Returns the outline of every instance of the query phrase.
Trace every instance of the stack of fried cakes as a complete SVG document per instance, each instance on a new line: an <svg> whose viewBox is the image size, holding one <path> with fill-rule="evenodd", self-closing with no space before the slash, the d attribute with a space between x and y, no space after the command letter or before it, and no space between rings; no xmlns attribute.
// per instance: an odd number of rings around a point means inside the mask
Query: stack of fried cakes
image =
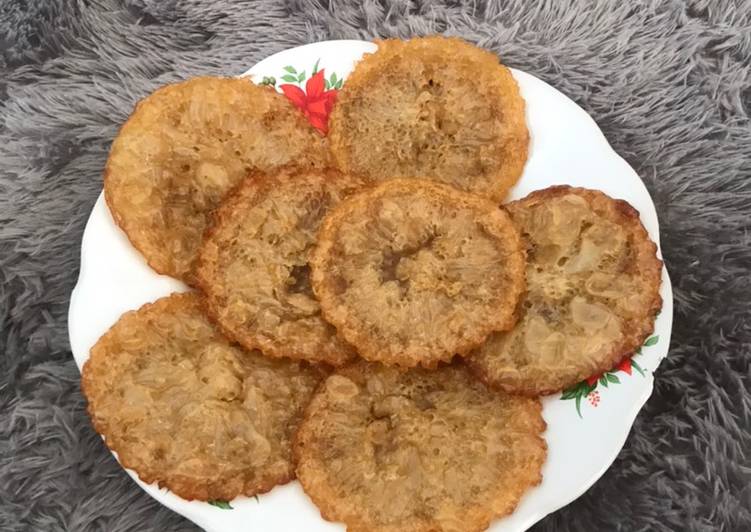
<svg viewBox="0 0 751 532"><path fill-rule="evenodd" d="M161 88L138 105L113 144L105 174L105 196L113 218L155 271L184 280L194 291L169 296L123 315L92 349L81 378L92 422L125 467L187 499L226 500L263 493L296 477L326 519L345 523L351 531L480 531L515 508L524 493L539 483L547 451L540 399L608 369L633 353L651 332L660 306L661 263L635 209L596 190L554 186L505 205L501 203L523 172L529 144L524 101L510 71L492 54L457 39L429 37L379 42L377 51L362 58L339 94L324 138L283 95L244 79L199 78Z"/></svg>

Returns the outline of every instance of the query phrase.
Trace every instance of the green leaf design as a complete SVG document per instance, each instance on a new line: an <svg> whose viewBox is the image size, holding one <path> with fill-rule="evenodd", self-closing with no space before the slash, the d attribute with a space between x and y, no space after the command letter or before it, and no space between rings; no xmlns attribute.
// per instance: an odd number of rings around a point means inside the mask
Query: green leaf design
<svg viewBox="0 0 751 532"><path fill-rule="evenodd" d="M229 502L220 500L212 500L207 503L218 508L226 510L230 510L234 509L230 506Z"/></svg>
<svg viewBox="0 0 751 532"><path fill-rule="evenodd" d="M564 391L561 397L562 400L570 400L574 398L577 412L580 418L582 418L581 411L581 406L582 398L586 397L590 390L590 386L584 381L581 382ZM594 385L591 389L594 389Z"/></svg>
<svg viewBox="0 0 751 532"><path fill-rule="evenodd" d="M581 409L582 399L585 398L597 388L598 382L596 382L592 385L589 385L586 380L585 380L563 391L561 396L561 400L575 400L575 404L578 416L582 419ZM603 386L607 386L606 382L602 382Z"/></svg>
<svg viewBox="0 0 751 532"><path fill-rule="evenodd" d="M291 66L286 66L282 68L287 72L291 74L297 74L296 69Z"/></svg>
<svg viewBox="0 0 751 532"><path fill-rule="evenodd" d="M586 395L588 387L585 380L578 383L572 386L563 392L562 399L574 399L578 395Z"/></svg>
<svg viewBox="0 0 751 532"><path fill-rule="evenodd" d="M318 67L320 62L320 57L315 63L311 75L315 75L318 71Z"/></svg>
<svg viewBox="0 0 751 532"><path fill-rule="evenodd" d="M632 368L636 369L643 377L645 374L643 370L637 362L632 358L631 362Z"/></svg>
<svg viewBox="0 0 751 532"><path fill-rule="evenodd" d="M344 80L343 79L339 79L335 85L334 88L339 89L341 89Z"/></svg>
<svg viewBox="0 0 751 532"><path fill-rule="evenodd" d="M331 86L331 85L328 79L325 79L325 90L330 90Z"/></svg>
<svg viewBox="0 0 751 532"><path fill-rule="evenodd" d="M331 74L330 79L330 84L331 86L335 86L337 82L337 76L335 72Z"/></svg>
<svg viewBox="0 0 751 532"><path fill-rule="evenodd" d="M265 86L275 86L276 84L276 80L274 77L270 77L264 76L261 81L260 85Z"/></svg>
<svg viewBox="0 0 751 532"><path fill-rule="evenodd" d="M608 381L615 384L619 384L620 382L620 380L615 374L609 373L606 375L607 381Z"/></svg>
<svg viewBox="0 0 751 532"><path fill-rule="evenodd" d="M645 347L649 347L657 344L659 340L659 336L655 335L647 339L644 344Z"/></svg>
<svg viewBox="0 0 751 532"><path fill-rule="evenodd" d="M599 382L602 385L607 388L608 386L608 378L604 375L600 377Z"/></svg>
<svg viewBox="0 0 751 532"><path fill-rule="evenodd" d="M563 391L561 398L561 400L569 400L574 398L578 395L579 391L578 386Z"/></svg>
<svg viewBox="0 0 751 532"><path fill-rule="evenodd" d="M300 83L304 80L305 80L305 71L303 71L298 75L297 80L297 82Z"/></svg>
<svg viewBox="0 0 751 532"><path fill-rule="evenodd" d="M281 79L288 82L295 83L297 82L297 78L294 76L288 74L284 74Z"/></svg>

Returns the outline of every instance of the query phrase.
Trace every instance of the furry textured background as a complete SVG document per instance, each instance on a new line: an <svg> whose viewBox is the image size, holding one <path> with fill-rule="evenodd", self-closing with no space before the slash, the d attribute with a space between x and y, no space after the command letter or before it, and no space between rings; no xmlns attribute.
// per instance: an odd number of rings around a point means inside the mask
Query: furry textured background
<svg viewBox="0 0 751 532"><path fill-rule="evenodd" d="M482 2L399 0L331 1L0 0L0 467L0 530L192 530L196 527L149 499L120 469L89 425L79 389L79 375L70 353L65 324L68 298L77 276L79 246L85 220L101 187L101 173L110 142L136 100L160 84L199 74L237 74L270 53L321 39L412 35L440 32L461 36L499 53L508 64L536 74L573 98L593 115L617 151L642 175L659 208L664 254L674 282L676 311L671 353L657 373L656 391L640 415L618 461L584 497L536 526L538 530L648 530L751 531L751 155L751 1L739 1L528 1Z"/></svg>

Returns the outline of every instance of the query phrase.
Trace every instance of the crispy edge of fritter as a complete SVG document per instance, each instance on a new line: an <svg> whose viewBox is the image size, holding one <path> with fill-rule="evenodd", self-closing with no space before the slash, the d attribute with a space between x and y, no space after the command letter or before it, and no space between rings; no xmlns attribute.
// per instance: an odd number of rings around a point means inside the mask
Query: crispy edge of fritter
<svg viewBox="0 0 751 532"><path fill-rule="evenodd" d="M456 354L464 356L483 343L492 332L508 330L514 326L517 320L517 306L526 288L526 258L521 238L506 210L479 196L461 191L443 183L417 179L393 179L350 197L331 210L324 219L318 233L318 243L311 256L311 283L320 303L323 317L335 326L345 339L356 348L363 358L391 365L398 365L406 368L420 365L427 368L436 368L439 362L449 362ZM364 325L358 317L350 317L331 290L329 280L330 266L335 259L332 255L340 224L358 213L367 212L372 201L388 195L397 188L403 194L424 194L445 203L448 198L452 204L482 212L487 220L495 227L498 240L503 239L504 249L508 251L509 263L508 271L513 283L504 291L509 294L508 305L498 310L496 323L488 323L486 329L455 343L455 347L430 357L392 348L388 354L365 330Z"/></svg>
<svg viewBox="0 0 751 532"><path fill-rule="evenodd" d="M478 378L488 385L510 393L532 397L557 393L591 376L610 370L621 361L631 356L654 331L655 319L662 307L662 298L660 294L661 278L663 262L656 257L657 246L650 238L640 219L639 212L626 201L612 198L601 191L565 185L557 185L532 192L524 198L509 203L505 206L511 211L570 194L574 194L586 200L593 210L625 228L633 238L638 259L636 263L640 271L644 272L643 290L654 294L644 312L644 318L633 323L623 341L616 345L604 356L594 372L580 371L575 379L555 384L532 383L527 386L519 386L507 381L500 380L492 376L485 365L472 355L464 359L468 366Z"/></svg>

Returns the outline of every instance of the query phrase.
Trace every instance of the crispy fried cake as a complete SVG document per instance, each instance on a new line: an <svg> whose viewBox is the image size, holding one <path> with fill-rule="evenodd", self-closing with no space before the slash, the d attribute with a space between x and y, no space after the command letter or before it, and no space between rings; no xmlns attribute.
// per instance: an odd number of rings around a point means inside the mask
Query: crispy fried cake
<svg viewBox="0 0 751 532"><path fill-rule="evenodd" d="M565 186L557 186L532 193L525 198L506 205L523 236L527 249L527 293L521 306L519 322L511 332L494 334L467 361L483 380L508 392L530 395L548 394L562 390L588 377L608 370L639 347L653 330L655 317L662 303L659 293L662 263L656 256L656 248L640 221L638 212L625 201L612 199L602 192Z"/></svg>
<svg viewBox="0 0 751 532"><path fill-rule="evenodd" d="M524 254L520 236L507 213L488 200L436 182L412 179L385 181L375 188L350 197L331 210L323 220L311 261L313 289L320 302L323 315L364 358L392 365L434 367L440 361L450 360L455 353L464 354L482 343L491 332L510 329L515 323L515 309L524 289Z"/></svg>
<svg viewBox="0 0 751 532"><path fill-rule="evenodd" d="M88 402L88 412L97 431L104 436L107 446L117 453L122 465L133 470L147 483L155 482L187 500L229 500L241 494L252 495L265 492L294 478L291 450L291 439L306 406L321 378L319 371L304 363L266 358L256 351L246 352L228 342L207 320L202 311L200 298L194 294L174 294L125 314L96 343L83 370L82 387Z"/></svg>
<svg viewBox="0 0 751 532"><path fill-rule="evenodd" d="M292 162L307 166L322 165L328 156L323 139L306 121L304 117L287 99L270 88L257 86L246 79L229 79L202 77L162 87L140 102L113 142L105 173L104 188L106 201L115 220L154 270L194 284L194 264L209 212L216 207L223 196L252 170L270 170Z"/></svg>
<svg viewBox="0 0 751 532"><path fill-rule="evenodd" d="M294 441L298 479L325 519L345 522L348 532L471 532L487 529L491 520L511 513L522 495L541 481L541 469L546 457L546 444L541 436L545 429L539 399L509 396L489 389L471 376L464 367L456 365L445 366L433 371L422 369L400 370L364 361L338 370L324 382L309 405Z"/></svg>
<svg viewBox="0 0 751 532"><path fill-rule="evenodd" d="M363 57L347 79L330 116L330 146L336 162L343 171L360 174L378 182L396 176L429 178L500 201L521 176L527 157L529 138L525 117L525 105L516 82L508 69L500 64L497 56L459 39L436 37L378 41L378 50Z"/></svg>
<svg viewBox="0 0 751 532"><path fill-rule="evenodd" d="M362 185L360 180L329 170L303 169L286 169L275 172L253 175L234 191L217 212L201 249L197 275L199 286L207 293L208 312L227 334L247 348L260 348L266 355L325 362L335 366L343 364L355 355L354 349L336 334L336 329L322 318L319 304L313 293L310 281L309 254L315 244L317 230L325 213Z"/></svg>

